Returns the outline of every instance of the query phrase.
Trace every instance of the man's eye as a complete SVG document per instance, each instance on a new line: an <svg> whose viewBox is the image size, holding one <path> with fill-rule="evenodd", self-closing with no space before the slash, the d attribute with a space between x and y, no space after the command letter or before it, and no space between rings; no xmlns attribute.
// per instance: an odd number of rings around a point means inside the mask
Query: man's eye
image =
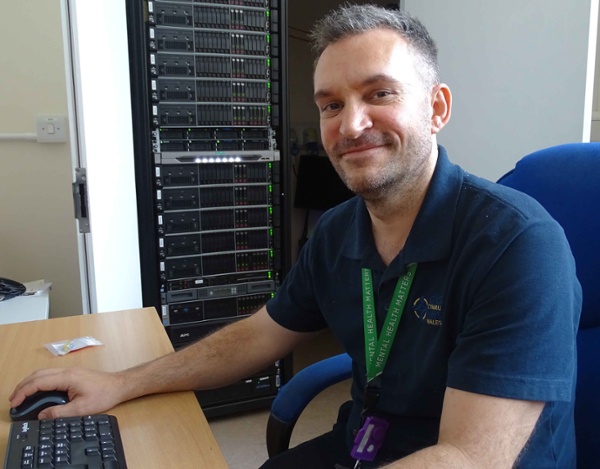
<svg viewBox="0 0 600 469"><path fill-rule="evenodd" d="M377 92L376 92L374 96L376 98L384 98L392 94L391 93L391 92L386 90L382 90Z"/></svg>
<svg viewBox="0 0 600 469"><path fill-rule="evenodd" d="M342 106L338 103L334 103L328 103L321 107L321 112L325 113L330 112L334 112L340 109L341 107Z"/></svg>

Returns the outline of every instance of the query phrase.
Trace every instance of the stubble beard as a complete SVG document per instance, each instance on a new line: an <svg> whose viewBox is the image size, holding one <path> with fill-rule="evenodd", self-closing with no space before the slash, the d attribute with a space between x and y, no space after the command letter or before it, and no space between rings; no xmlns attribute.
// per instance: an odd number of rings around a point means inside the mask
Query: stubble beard
<svg viewBox="0 0 600 469"><path fill-rule="evenodd" d="M427 165L432 149L432 144L429 121L420 123L419 128L413 131L403 147L399 140L391 135L384 133L368 133L354 140L345 139L338 142L332 149L332 162L341 179L350 190L371 204L375 204L391 199L410 199L413 187L417 184ZM385 147L388 152L388 161L382 169L369 174L356 176L361 169L356 167L350 171L344 168L340 155L355 148L371 144Z"/></svg>

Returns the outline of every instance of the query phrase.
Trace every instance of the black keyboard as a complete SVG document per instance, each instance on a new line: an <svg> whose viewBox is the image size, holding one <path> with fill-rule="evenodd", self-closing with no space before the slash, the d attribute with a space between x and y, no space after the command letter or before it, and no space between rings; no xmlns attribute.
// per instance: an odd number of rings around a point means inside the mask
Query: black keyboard
<svg viewBox="0 0 600 469"><path fill-rule="evenodd" d="M4 469L30 469L49 468L72 469L127 469L122 443L116 417L102 414L93 416L12 422L11 426L4 465Z"/></svg>

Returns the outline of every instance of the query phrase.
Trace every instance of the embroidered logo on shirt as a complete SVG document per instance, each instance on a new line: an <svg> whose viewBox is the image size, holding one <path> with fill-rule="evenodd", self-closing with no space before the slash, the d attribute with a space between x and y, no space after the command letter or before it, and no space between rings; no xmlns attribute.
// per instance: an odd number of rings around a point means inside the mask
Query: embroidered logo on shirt
<svg viewBox="0 0 600 469"><path fill-rule="evenodd" d="M438 327L442 325L442 311L441 302L438 298L428 299L424 297L418 297L413 304L413 312L417 318L429 325Z"/></svg>

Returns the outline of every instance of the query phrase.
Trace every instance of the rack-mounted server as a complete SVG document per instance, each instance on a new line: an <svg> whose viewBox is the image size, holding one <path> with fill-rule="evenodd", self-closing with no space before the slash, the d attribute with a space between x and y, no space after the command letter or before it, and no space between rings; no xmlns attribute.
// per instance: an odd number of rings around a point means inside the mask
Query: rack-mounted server
<svg viewBox="0 0 600 469"><path fill-rule="evenodd" d="M129 30L140 237L144 304L156 306L175 348L180 348L229 323L254 312L275 294L290 264L289 221L291 205L288 195L290 171L285 157L288 129L286 87L286 0L139 1L129 0L127 5ZM196 393L208 416L269 405L280 386L291 376L291 362L288 358L225 389Z"/></svg>

